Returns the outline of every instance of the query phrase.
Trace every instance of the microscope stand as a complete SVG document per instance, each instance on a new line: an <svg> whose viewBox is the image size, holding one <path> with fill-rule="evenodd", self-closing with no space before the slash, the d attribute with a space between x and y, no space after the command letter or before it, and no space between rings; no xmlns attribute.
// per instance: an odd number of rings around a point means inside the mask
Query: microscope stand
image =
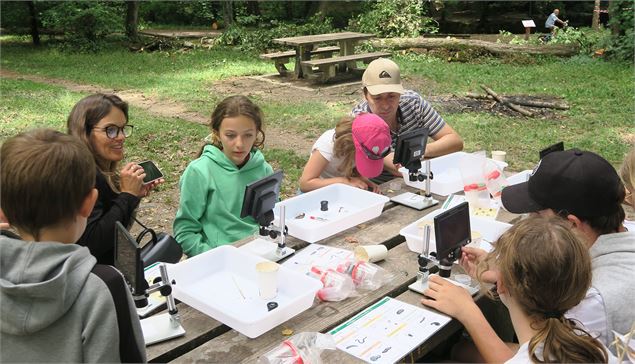
<svg viewBox="0 0 635 364"><path fill-rule="evenodd" d="M257 255L271 261L276 262L296 252L295 250L286 246L282 250L280 253L278 250L278 244L266 239L260 238L256 238L250 242L243 245L238 249L243 249L255 255Z"/></svg>
<svg viewBox="0 0 635 364"><path fill-rule="evenodd" d="M140 320L146 346L159 342L185 335L185 331L179 321L168 312Z"/></svg>
<svg viewBox="0 0 635 364"><path fill-rule="evenodd" d="M419 276L416 281L407 287L411 290L423 295L428 288L428 277L423 278ZM464 288L468 290L473 297L479 290L478 286L474 287L463 284L451 279L443 278L456 285Z"/></svg>
<svg viewBox="0 0 635 364"><path fill-rule="evenodd" d="M440 202L431 197L427 197L417 194L410 192L406 192L399 195L392 197L391 201L413 208L417 210L422 210L436 205Z"/></svg>

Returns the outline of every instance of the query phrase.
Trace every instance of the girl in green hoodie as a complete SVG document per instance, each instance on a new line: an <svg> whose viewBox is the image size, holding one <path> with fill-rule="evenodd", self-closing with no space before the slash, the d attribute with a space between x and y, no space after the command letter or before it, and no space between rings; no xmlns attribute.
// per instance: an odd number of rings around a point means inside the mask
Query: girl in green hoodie
<svg viewBox="0 0 635 364"><path fill-rule="evenodd" d="M263 146L265 137L262 127L263 115L259 107L254 104L245 96L231 96L220 102L213 111L210 124L212 131L198 158L190 163L180 179L180 203L173 226L176 239L188 256L193 256L219 246L232 243L256 232L259 224L251 217L240 218L243 196L246 185L273 173L272 167L266 162L262 153L259 149Z"/></svg>

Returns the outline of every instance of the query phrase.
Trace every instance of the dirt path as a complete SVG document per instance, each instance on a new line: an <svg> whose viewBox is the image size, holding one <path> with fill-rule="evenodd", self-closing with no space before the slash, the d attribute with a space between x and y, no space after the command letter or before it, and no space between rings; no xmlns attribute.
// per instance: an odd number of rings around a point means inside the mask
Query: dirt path
<svg viewBox="0 0 635 364"><path fill-rule="evenodd" d="M161 98L161 100L146 96L142 91L128 89L124 90L107 88L95 85L81 84L71 81L63 79L21 74L5 70L0 70L0 77L15 79L22 79L52 85L59 86L71 91L89 93L112 93L116 94L131 105L140 108L153 115L168 118L173 118L195 123L206 125L209 123L209 115L203 115L199 113L188 110L186 106L176 101ZM278 128L269 125L266 129L267 137L267 147L272 148L293 150L301 154L308 154L314 141L302 137L292 131ZM239 82L242 88L242 82Z"/></svg>

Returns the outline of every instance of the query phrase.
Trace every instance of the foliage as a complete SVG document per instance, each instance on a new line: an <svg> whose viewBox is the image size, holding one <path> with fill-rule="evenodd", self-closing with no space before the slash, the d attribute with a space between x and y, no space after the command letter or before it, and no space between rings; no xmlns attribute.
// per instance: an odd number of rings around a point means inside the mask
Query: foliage
<svg viewBox="0 0 635 364"><path fill-rule="evenodd" d="M635 35L634 4L632 0L612 0L609 10L611 17L609 21L610 27L617 30L616 34L612 34L607 53L609 56L618 59L627 60L632 61L635 53L635 47L634 43Z"/></svg>
<svg viewBox="0 0 635 364"><path fill-rule="evenodd" d="M174 24L191 26L194 25L203 25L210 26L213 20L219 19L220 6L210 1L165 1L153 0L151 1L143 1L140 3L139 16L140 22L150 24Z"/></svg>
<svg viewBox="0 0 635 364"><path fill-rule="evenodd" d="M381 37L416 37L422 33L436 33L438 30L438 25L430 18L422 16L424 8L421 0L379 0L369 4L369 9L355 18L352 18L349 22L349 29L357 31L376 34Z"/></svg>
<svg viewBox="0 0 635 364"><path fill-rule="evenodd" d="M242 50L253 51L259 51L278 47L272 43L272 39L276 38L303 35L329 33L333 31L333 27L329 18L323 18L319 12L315 15L308 19L306 23L301 25L285 23L279 23L274 20L267 22L261 22L256 29L248 29L245 25L250 25L255 20L252 18L246 18L237 17L236 24L226 29L217 41L221 45L233 45ZM243 23L247 20L247 24Z"/></svg>
<svg viewBox="0 0 635 364"><path fill-rule="evenodd" d="M61 2L42 12L42 22L43 26L55 29L60 29L65 33L64 44L67 48L78 51L94 51L99 49L103 46L106 36L114 32L118 32L123 31L123 17L124 11L121 3L99 2Z"/></svg>

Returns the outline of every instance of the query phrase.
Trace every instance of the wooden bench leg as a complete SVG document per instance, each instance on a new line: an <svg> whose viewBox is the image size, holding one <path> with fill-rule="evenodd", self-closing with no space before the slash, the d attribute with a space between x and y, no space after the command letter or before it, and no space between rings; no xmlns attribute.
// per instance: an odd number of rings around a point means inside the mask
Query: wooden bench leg
<svg viewBox="0 0 635 364"><path fill-rule="evenodd" d="M288 72L288 69L286 68L286 64L288 61L288 59L279 59L275 61L275 66L281 76L286 76Z"/></svg>

